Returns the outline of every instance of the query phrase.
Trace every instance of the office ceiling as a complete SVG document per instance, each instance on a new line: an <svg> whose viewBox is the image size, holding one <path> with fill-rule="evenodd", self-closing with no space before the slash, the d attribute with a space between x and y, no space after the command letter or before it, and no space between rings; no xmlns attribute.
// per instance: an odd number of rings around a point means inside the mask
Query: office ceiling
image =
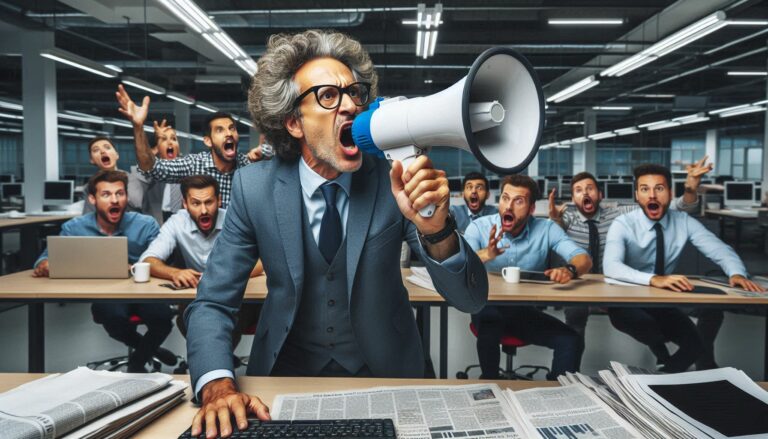
<svg viewBox="0 0 768 439"><path fill-rule="evenodd" d="M416 3L386 0L330 1L271 0L256 2L229 0L199 0L195 2L254 59L259 57L270 34L292 32L309 27L338 29L356 37L366 46L379 70L381 94L415 96L437 92L461 78L481 51L501 44L521 51L535 67L548 96L631 55L715 11L724 11L729 19L768 20L768 8L764 1L748 0L594 0L442 1L444 11L434 58L423 59L415 56L416 29L402 21L416 18ZM185 27L156 0L0 0L0 33L13 32L22 38L25 30L54 30L56 46L100 63L117 65L127 74L188 95L222 109L244 114L248 79L242 70ZM546 141L579 136L583 127L562 124L583 119L585 109L598 105L632 106L628 111L598 113L598 132L767 98L765 77L727 76L729 70L766 71L768 25L754 26L727 26L621 78L606 78L601 84L560 104L549 103L547 118ZM113 96L117 82L58 64L57 86L60 108L119 118ZM0 56L0 98L21 99L21 58L11 50ZM554 26L547 21L554 18L617 18L624 21L619 25ZM171 112L171 100L157 96L153 118ZM192 109L192 132L196 132L206 112Z"/></svg>

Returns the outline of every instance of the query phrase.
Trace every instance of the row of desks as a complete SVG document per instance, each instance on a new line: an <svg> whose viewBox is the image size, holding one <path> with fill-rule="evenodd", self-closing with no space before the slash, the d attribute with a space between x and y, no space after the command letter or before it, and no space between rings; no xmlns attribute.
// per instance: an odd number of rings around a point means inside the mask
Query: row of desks
<svg viewBox="0 0 768 439"><path fill-rule="evenodd" d="M113 280L77 280L34 278L29 270L0 277L0 302L22 302L28 304L29 356L29 372L44 372L44 303L73 302L128 302L151 303L187 303L195 298L195 289L175 291L159 286L168 281L152 278L148 283L134 283L131 279ZM489 279L489 301L498 305L581 305L639 307L682 306L733 308L752 306L768 307L768 294L757 297L745 297L731 290L725 295L692 294L680 293L644 286L621 286L606 284L600 275L587 275L566 285L535 284L531 283L511 284L504 282L500 276L490 274ZM440 314L439 361L441 378L447 378L448 336L448 306L439 294L405 281L411 302L421 313L420 323L425 351L429 352L430 307L438 307ZM246 287L244 301L249 302L262 302L267 294L266 277L251 278ZM768 380L768 323L766 329L766 348L764 372ZM403 269L402 274L403 279L410 274L410 269Z"/></svg>

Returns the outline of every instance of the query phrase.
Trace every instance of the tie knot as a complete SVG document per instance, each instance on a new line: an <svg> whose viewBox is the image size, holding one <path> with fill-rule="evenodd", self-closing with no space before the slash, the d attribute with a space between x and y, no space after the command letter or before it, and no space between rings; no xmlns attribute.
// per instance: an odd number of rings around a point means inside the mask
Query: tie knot
<svg viewBox="0 0 768 439"><path fill-rule="evenodd" d="M337 184L330 182L324 184L320 186L323 196L327 205L335 206L336 202L336 192Z"/></svg>
<svg viewBox="0 0 768 439"><path fill-rule="evenodd" d="M659 222L655 223L653 227L657 232L661 232L662 230L662 226Z"/></svg>

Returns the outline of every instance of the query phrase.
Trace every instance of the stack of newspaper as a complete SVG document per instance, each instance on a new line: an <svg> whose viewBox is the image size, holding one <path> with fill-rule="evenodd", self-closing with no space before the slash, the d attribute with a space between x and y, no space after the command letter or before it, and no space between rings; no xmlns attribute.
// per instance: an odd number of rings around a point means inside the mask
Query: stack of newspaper
<svg viewBox="0 0 768 439"><path fill-rule="evenodd" d="M712 438L768 438L768 393L756 384L743 372L733 368L671 374L657 374L612 362L610 370L599 371L599 377L591 377L578 373L561 376L558 381L564 385L582 384L647 438L679 438L683 439Z"/></svg>
<svg viewBox="0 0 768 439"><path fill-rule="evenodd" d="M183 400L187 383L173 380L170 375L157 373L147 374L129 374L117 372L97 371L82 367L67 373L51 375L25 384L0 395L0 438L44 439L58 438L126 438Z"/></svg>

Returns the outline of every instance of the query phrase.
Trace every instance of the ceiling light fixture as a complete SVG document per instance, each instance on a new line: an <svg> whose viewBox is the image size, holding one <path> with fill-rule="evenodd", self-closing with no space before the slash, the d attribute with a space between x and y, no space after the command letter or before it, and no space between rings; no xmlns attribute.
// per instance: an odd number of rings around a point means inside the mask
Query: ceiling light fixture
<svg viewBox="0 0 768 439"><path fill-rule="evenodd" d="M431 56L434 56L438 34L438 27L443 23L441 19L443 10L443 5L437 2L433 8L427 8L424 3L419 3L417 7L417 18L415 21L411 20L404 20L403 24L414 24L417 26L416 43L416 56L425 59Z"/></svg>
<svg viewBox="0 0 768 439"><path fill-rule="evenodd" d="M548 102L560 103L589 89L599 84L601 82L596 79L594 75L583 79L560 91L552 95L545 100Z"/></svg>
<svg viewBox="0 0 768 439"><path fill-rule="evenodd" d="M725 13L720 10L655 43L650 47L618 63L603 71L600 75L606 77L621 76L642 66L654 61L663 56L672 52L717 30L728 24Z"/></svg>
<svg viewBox="0 0 768 439"><path fill-rule="evenodd" d="M606 132L598 133L590 135L587 137L591 140L599 140L616 137L618 135L614 132L612 131L608 131Z"/></svg>
<svg viewBox="0 0 768 439"><path fill-rule="evenodd" d="M146 91L154 94L161 95L165 94L166 90L164 88L143 80L130 76L121 76L121 82L126 85Z"/></svg>
<svg viewBox="0 0 768 439"><path fill-rule="evenodd" d="M217 108L203 102L199 101L197 101L195 105L196 107L208 112L215 113L219 111Z"/></svg>
<svg viewBox="0 0 768 439"><path fill-rule="evenodd" d="M584 125L584 122L582 121L565 121L564 120L563 125Z"/></svg>
<svg viewBox="0 0 768 439"><path fill-rule="evenodd" d="M628 111L632 109L632 107L630 106L593 106L592 108L593 110L602 111Z"/></svg>
<svg viewBox="0 0 768 439"><path fill-rule="evenodd" d="M765 111L767 109L762 106L749 106L747 107L718 114L722 118L726 118L740 115L753 113Z"/></svg>
<svg viewBox="0 0 768 439"><path fill-rule="evenodd" d="M768 76L768 72L764 71L728 71L727 74L729 76Z"/></svg>
<svg viewBox="0 0 768 439"><path fill-rule="evenodd" d="M615 130L614 132L618 135L616 136L621 136L639 133L641 131L640 130L633 126L634 127L629 127L621 129Z"/></svg>
<svg viewBox="0 0 768 439"><path fill-rule="evenodd" d="M46 58L75 67L106 78L113 78L117 77L117 72L100 64L70 52L56 48L52 48L50 49L45 49L40 52L40 55Z"/></svg>
<svg viewBox="0 0 768 439"><path fill-rule="evenodd" d="M174 92L169 90L166 94L167 97L178 102L188 105L190 105L194 104L195 100L194 99L180 93Z"/></svg>
<svg viewBox="0 0 768 439"><path fill-rule="evenodd" d="M624 23L624 19L549 19L547 24L554 25L620 25Z"/></svg>
<svg viewBox="0 0 768 439"><path fill-rule="evenodd" d="M744 108L749 107L752 105L750 104L740 104L742 105L738 105L719 109L713 110L708 112L709 115L714 115Z"/></svg>
<svg viewBox="0 0 768 439"><path fill-rule="evenodd" d="M753 26L768 26L768 20L729 20L728 23L730 25Z"/></svg>
<svg viewBox="0 0 768 439"><path fill-rule="evenodd" d="M0 100L0 108L5 108L7 109L19 111L23 111L23 107L21 104L13 102Z"/></svg>

